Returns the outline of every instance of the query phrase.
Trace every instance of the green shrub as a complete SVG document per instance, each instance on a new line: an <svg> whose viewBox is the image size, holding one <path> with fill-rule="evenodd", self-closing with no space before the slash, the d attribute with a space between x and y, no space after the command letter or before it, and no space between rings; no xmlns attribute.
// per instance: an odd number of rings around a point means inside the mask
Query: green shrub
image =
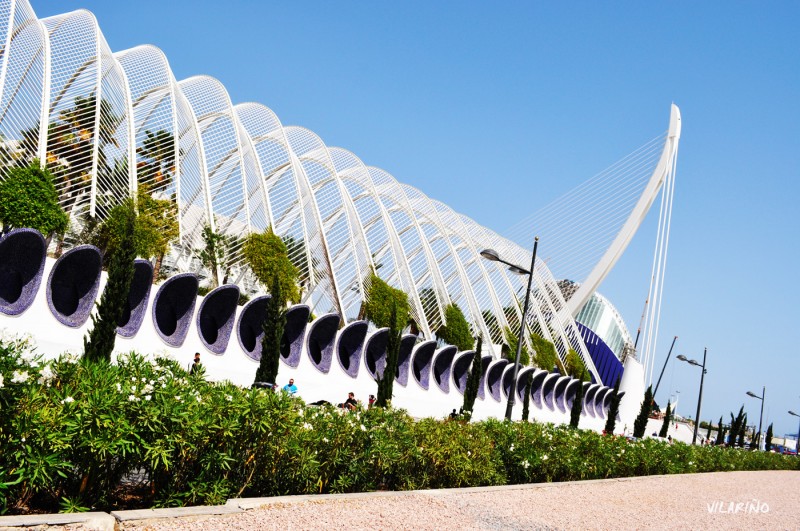
<svg viewBox="0 0 800 531"><path fill-rule="evenodd" d="M190 376L177 362L169 358L122 355L112 364L79 363L76 356L64 355L54 361L42 362L27 339L1 337L0 342L0 512L69 511L224 503L230 497L479 486L729 470L798 469L798 458L770 453L664 443L653 439L633 440L550 424L489 420L478 423L429 419L415 420L402 410L376 408L351 412L331 407L308 407L298 398L261 389L242 389L228 382L214 383Z"/></svg>

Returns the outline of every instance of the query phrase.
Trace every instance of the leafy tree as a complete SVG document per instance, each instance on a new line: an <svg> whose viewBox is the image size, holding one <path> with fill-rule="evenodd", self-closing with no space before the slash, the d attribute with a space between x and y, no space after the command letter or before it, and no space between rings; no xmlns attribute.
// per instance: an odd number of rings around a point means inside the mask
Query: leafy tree
<svg viewBox="0 0 800 531"><path fill-rule="evenodd" d="M765 437L765 444L764 448L766 452L770 451L772 446L773 430L773 425L771 422L767 429Z"/></svg>
<svg viewBox="0 0 800 531"><path fill-rule="evenodd" d="M0 221L3 225L4 233L13 228L20 228L24 227L36 229L47 238L55 234L62 234L66 231L68 223L68 217L58 204L58 195L53 182L53 177L49 170L40 168L38 160L34 160L29 166L20 168L12 168L5 179L0 182Z"/></svg>
<svg viewBox="0 0 800 531"><path fill-rule="evenodd" d="M261 357L254 382L276 383L279 367L281 342L286 322L286 304L281 302L284 298L281 292L283 288L280 280L277 274L273 276L271 287L271 297L267 300L262 327L263 333L261 345Z"/></svg>
<svg viewBox="0 0 800 531"><path fill-rule="evenodd" d="M140 186L144 184L151 188L154 192L165 191L171 186L175 168L175 137L169 132L164 130L152 131L148 130L144 132L146 137L137 151L139 158L137 165L137 176Z"/></svg>
<svg viewBox="0 0 800 531"><path fill-rule="evenodd" d="M390 324L388 335L386 362L383 373L376 377L378 387L375 405L382 408L389 407L393 394L393 385L397 369L401 339L402 329L399 325L399 320L397 317L397 308L393 304L390 315Z"/></svg>
<svg viewBox="0 0 800 531"><path fill-rule="evenodd" d="M496 343L503 343L503 332L499 324L497 317L489 310L483 310L482 315L487 328L489 330L491 342Z"/></svg>
<svg viewBox="0 0 800 531"><path fill-rule="evenodd" d="M195 249L195 254L205 268L211 273L212 283L212 289L226 283L230 272L232 253L232 239L225 235L215 232L210 225L206 224L203 228L201 234L204 244L202 248ZM223 276L221 280L219 275L221 269Z"/></svg>
<svg viewBox="0 0 800 531"><path fill-rule="evenodd" d="M523 399L522 420L526 422L528 421L529 414L530 396L530 389L532 381L532 372L529 371L526 376L523 386Z"/></svg>
<svg viewBox="0 0 800 531"><path fill-rule="evenodd" d="M243 256L258 280L265 286L276 281L280 283L281 299L277 301L284 307L287 301L295 303L299 301L300 294L297 282L298 274L297 270L288 257L286 246L282 239L273 232L272 228L268 227L263 233L250 233L245 240L243 248Z"/></svg>
<svg viewBox="0 0 800 531"><path fill-rule="evenodd" d="M706 441L710 440L713 426L711 421L709 421L707 428Z"/></svg>
<svg viewBox="0 0 800 531"><path fill-rule="evenodd" d="M503 330L505 338L505 343L502 348L502 356L513 363L515 361L518 342L518 337L510 328L506 327ZM530 363L530 356L526 345L523 343L520 355L520 364L527 367Z"/></svg>
<svg viewBox="0 0 800 531"><path fill-rule="evenodd" d="M619 394L620 378L618 377L616 381L612 392L606 424L604 430L608 434L613 434L615 429L616 419L618 415L620 399Z"/></svg>
<svg viewBox="0 0 800 531"><path fill-rule="evenodd" d="M360 311L361 317L369 320L379 327L386 327L401 330L405 327L409 319L410 309L406 293L401 290L392 287L372 272L365 283L366 300L363 304Z"/></svg>
<svg viewBox="0 0 800 531"><path fill-rule="evenodd" d="M468 421L471 417L474 408L474 404L478 394L480 381L482 374L482 359L481 355L482 349L482 337L478 337L476 348L473 358L470 371L467 380L463 400L462 410L463 414Z"/></svg>
<svg viewBox="0 0 800 531"><path fill-rule="evenodd" d="M164 257L168 251L170 243L179 237L178 212L178 206L172 199L157 199L152 196L148 187L140 183L138 190L137 202L138 212L136 230L137 247L139 251L139 256L149 257L155 257L154 272L153 276L154 282L158 277Z"/></svg>
<svg viewBox="0 0 800 531"><path fill-rule="evenodd" d="M436 332L438 338L450 345L456 346L461 352L470 349L473 344L473 339L468 322L466 320L463 313L457 304L451 303L445 309L445 314L446 324L442 325Z"/></svg>
<svg viewBox="0 0 800 531"><path fill-rule="evenodd" d="M735 418L731 411L730 416L731 418L729 436L730 440L730 444L733 445L737 443L737 438L742 430L746 420L746 415L744 412L744 406L742 405L736 417Z"/></svg>
<svg viewBox="0 0 800 531"><path fill-rule="evenodd" d="M667 437L669 428L672 418L671 401L668 401L668 404L665 413L664 419L659 433L659 437Z"/></svg>
<svg viewBox="0 0 800 531"><path fill-rule="evenodd" d="M582 381L590 381L591 379L587 369L582 359L576 350L570 348L567 353L565 367L567 375L577 378L582 378Z"/></svg>
<svg viewBox="0 0 800 531"><path fill-rule="evenodd" d="M635 420L634 427L633 436L639 438L643 437L647 426L647 422L652 409L653 396L652 393L652 386L649 386L645 392L644 399L641 405L640 411Z"/></svg>
<svg viewBox="0 0 800 531"><path fill-rule="evenodd" d="M574 428L578 428L583 405L584 393L583 381L585 375L581 375L581 382L578 386L573 402L570 414L570 426Z"/></svg>
<svg viewBox="0 0 800 531"><path fill-rule="evenodd" d="M722 415L719 420L718 427L718 432L717 436L716 445L720 445L724 444L725 430L724 426L723 425L723 420Z"/></svg>
<svg viewBox="0 0 800 531"><path fill-rule="evenodd" d="M558 356L555 347L553 343L545 339L537 333L533 333L530 338L535 352L533 363L540 368L548 371L552 371L554 367L559 365Z"/></svg>
<svg viewBox="0 0 800 531"><path fill-rule="evenodd" d="M95 362L100 361L110 362L111 357L116 337L116 329L124 311L134 273L134 261L136 257L136 252L133 244L136 214L131 200L114 208L117 213L115 217L121 220L123 224L120 234L119 247L110 260L108 271L108 280L101 297L96 314L92 316L93 327L84 341L84 359Z"/></svg>

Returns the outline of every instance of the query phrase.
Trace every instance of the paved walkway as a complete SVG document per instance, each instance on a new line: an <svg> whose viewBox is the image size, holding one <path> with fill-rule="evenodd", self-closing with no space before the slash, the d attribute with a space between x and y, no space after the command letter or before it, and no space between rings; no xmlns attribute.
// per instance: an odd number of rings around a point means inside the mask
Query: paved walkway
<svg viewBox="0 0 800 531"><path fill-rule="evenodd" d="M459 529L501 530L542 529L800 529L800 472L772 471L697 474L564 483L395 493L379 493L230 500L227 505L212 509L217 515L186 515L204 508L183 508L184 516L168 518L148 518L168 513L154 511L112 513L118 518L118 528L129 530L186 530L323 529L327 530L380 529L434 530Z"/></svg>

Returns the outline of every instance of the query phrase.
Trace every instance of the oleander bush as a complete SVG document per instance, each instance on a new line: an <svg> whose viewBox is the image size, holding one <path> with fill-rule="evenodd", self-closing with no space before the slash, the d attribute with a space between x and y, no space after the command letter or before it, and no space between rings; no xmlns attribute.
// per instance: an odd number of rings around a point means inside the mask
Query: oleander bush
<svg viewBox="0 0 800 531"><path fill-rule="evenodd" d="M121 355L114 364L81 362L77 356L66 354L56 360L44 361L26 339L4 337L0 339L0 513L72 511L223 503L231 497L459 487L730 470L798 469L797 457L716 447L695 447L678 443L671 445L651 439L637 441L542 423L510 423L494 420L474 423L428 419L414 420L403 411L379 408L350 412L331 407L307 407L300 399L281 393L206 381L202 376L191 376L176 362L164 356Z"/></svg>

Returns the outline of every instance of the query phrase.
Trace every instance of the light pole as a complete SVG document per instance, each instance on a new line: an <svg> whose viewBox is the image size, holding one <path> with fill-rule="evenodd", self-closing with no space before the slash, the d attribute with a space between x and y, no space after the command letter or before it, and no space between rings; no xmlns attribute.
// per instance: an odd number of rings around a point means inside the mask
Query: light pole
<svg viewBox="0 0 800 531"><path fill-rule="evenodd" d="M694 426L692 445L696 443L697 436L700 419L701 406L704 380L704 376L706 372L706 366L707 346L704 350L703 363L701 364L693 359L689 359L684 355L678 355L677 359L688 363L695 366L701 367L701 378L697 408L697 411Z"/></svg>
<svg viewBox="0 0 800 531"><path fill-rule="evenodd" d="M799 425L798 432L796 443L796 455L800 455L800 427ZM800 418L800 414L794 412L790 410L791 411L788 411L789 414L797 417Z"/></svg>
<svg viewBox="0 0 800 531"><path fill-rule="evenodd" d="M497 261L509 266L509 270L515 273L528 275L528 280L526 293L524 301L522 317L519 334L512 381L505 416L506 420L510 421L512 416L512 411L515 400L517 380L522 346L523 342L530 296L532 280L536 257L539 238L536 236L534 243L530 271L501 259L497 252L491 249L486 249L480 252L481 256L492 261Z"/></svg>
<svg viewBox="0 0 800 531"><path fill-rule="evenodd" d="M762 425L763 413L765 393L765 385L762 389L762 394L763 395L759 396L750 391L745 392L749 396L761 400L761 409L759 421L759 425L757 438L758 444L757 448L760 448L760 441Z"/></svg>

